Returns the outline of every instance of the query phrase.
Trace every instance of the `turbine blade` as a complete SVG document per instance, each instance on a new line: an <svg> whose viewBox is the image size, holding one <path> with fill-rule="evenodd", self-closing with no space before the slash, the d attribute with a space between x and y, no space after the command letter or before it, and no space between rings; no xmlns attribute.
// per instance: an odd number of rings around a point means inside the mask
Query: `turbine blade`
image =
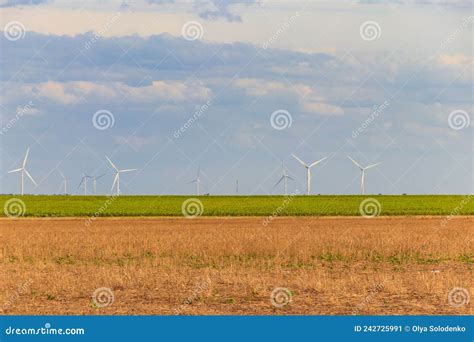
<svg viewBox="0 0 474 342"><path fill-rule="evenodd" d="M78 186L77 188L78 190L83 183L84 183L85 177L83 177L82 176L81 181Z"/></svg>
<svg viewBox="0 0 474 342"><path fill-rule="evenodd" d="M115 165L109 158L106 154L105 157L113 168L117 171L118 171L118 169Z"/></svg>
<svg viewBox="0 0 474 342"><path fill-rule="evenodd" d="M363 167L359 164L352 158L349 156L347 156L355 165L361 169L363 169Z"/></svg>
<svg viewBox="0 0 474 342"><path fill-rule="evenodd" d="M27 148L27 149L23 162L22 167L25 168L27 160L29 153L30 148Z"/></svg>
<svg viewBox="0 0 474 342"><path fill-rule="evenodd" d="M61 171L62 170L57 169L58 172L64 180L66 179L64 175Z"/></svg>
<svg viewBox="0 0 474 342"><path fill-rule="evenodd" d="M366 167L365 168L366 170L372 168L381 164L381 162L375 164L373 164Z"/></svg>
<svg viewBox="0 0 474 342"><path fill-rule="evenodd" d="M326 159L328 158L326 157L325 157L321 159L312 163L310 166L311 167L312 167L325 160Z"/></svg>
<svg viewBox="0 0 474 342"><path fill-rule="evenodd" d="M25 173L29 178L35 185L36 187L37 185L37 184L30 174L25 168L24 171Z"/></svg>
<svg viewBox="0 0 474 342"><path fill-rule="evenodd" d="M111 191L113 190L117 182L119 175L119 173L117 172L114 178L113 185L112 183Z"/></svg>
<svg viewBox="0 0 474 342"><path fill-rule="evenodd" d="M17 168L19 169L15 169L7 172L10 173L18 172L24 169L22 168Z"/></svg>
<svg viewBox="0 0 474 342"><path fill-rule="evenodd" d="M303 166L308 167L308 165L295 155L293 153L292 155L293 157L303 165Z"/></svg>
<svg viewBox="0 0 474 342"><path fill-rule="evenodd" d="M95 180L97 180L101 178L107 174L105 173L97 177L95 177Z"/></svg>
<svg viewBox="0 0 474 342"><path fill-rule="evenodd" d="M189 184L197 182L197 180L193 180L188 182L185 184Z"/></svg>
<svg viewBox="0 0 474 342"><path fill-rule="evenodd" d="M274 186L273 188L275 188L277 186L284 180L285 176L282 176Z"/></svg>
<svg viewBox="0 0 474 342"><path fill-rule="evenodd" d="M125 170L119 170L118 172L122 173L125 172L136 171L139 169L123 169Z"/></svg>
<svg viewBox="0 0 474 342"><path fill-rule="evenodd" d="M286 178L294 181L294 178L290 177L292 176L286 175Z"/></svg>

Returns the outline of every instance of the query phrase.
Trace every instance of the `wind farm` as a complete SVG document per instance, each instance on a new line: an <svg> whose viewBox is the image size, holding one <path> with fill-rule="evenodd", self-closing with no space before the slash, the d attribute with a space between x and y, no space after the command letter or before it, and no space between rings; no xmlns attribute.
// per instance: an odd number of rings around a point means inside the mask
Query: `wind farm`
<svg viewBox="0 0 474 342"><path fill-rule="evenodd" d="M0 313L8 315L122 315L126 316L149 315L348 315L470 315L473 307L474 225L472 73L466 72L472 65L472 15L463 1L361 1L238 1L196 0L96 1L0 0L1 41L0 206ZM298 340L298 332L287 328L284 333ZM404 18L403 26L394 19Z"/></svg>

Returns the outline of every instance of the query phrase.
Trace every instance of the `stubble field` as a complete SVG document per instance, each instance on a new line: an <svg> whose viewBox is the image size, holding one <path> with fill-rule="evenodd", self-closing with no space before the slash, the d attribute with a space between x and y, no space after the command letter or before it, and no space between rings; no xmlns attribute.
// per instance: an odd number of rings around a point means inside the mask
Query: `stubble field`
<svg viewBox="0 0 474 342"><path fill-rule="evenodd" d="M198 218L98 218L86 226L86 218L38 218L0 219L0 306L4 314L206 314L258 314L383 314L472 314L472 304L463 299L466 292L458 292L449 300L449 293L458 287L473 293L474 233L474 217L453 217L447 223L444 217L383 217L373 218L351 217L278 217L263 224L264 217L202 217Z"/></svg>

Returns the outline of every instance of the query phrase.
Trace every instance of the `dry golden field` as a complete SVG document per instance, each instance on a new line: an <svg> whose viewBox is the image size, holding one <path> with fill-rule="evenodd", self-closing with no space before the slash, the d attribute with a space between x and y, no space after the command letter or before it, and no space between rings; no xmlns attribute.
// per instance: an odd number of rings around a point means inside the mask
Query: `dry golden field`
<svg viewBox="0 0 474 342"><path fill-rule="evenodd" d="M244 314L472 314L472 304L461 298L461 305L450 305L448 295L453 288L463 288L473 294L474 232L474 217L453 218L446 226L441 225L444 217L381 217L369 219L352 217L322 218L300 217L275 218L265 228L262 217L230 218L99 218L87 226L83 218L59 219L0 219L0 308L6 314ZM103 296L93 299L93 293L99 288L108 288ZM271 300L275 288L284 288L275 299L275 306ZM459 304L459 295L453 304Z"/></svg>

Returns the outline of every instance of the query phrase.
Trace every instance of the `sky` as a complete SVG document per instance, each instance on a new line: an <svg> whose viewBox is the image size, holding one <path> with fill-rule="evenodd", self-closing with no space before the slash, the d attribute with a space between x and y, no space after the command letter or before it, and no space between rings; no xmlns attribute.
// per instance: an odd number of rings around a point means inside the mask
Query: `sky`
<svg viewBox="0 0 474 342"><path fill-rule="evenodd" d="M363 166L382 163L366 172L366 192L377 194L468 194L474 191L473 45L473 9L470 1L458 0L336 1L199 0L189 1L155 0L118 1L0 0L0 87L0 193L19 193L20 175L7 172L20 167L26 150L31 148L26 167L38 185L25 180L25 193L53 194L62 192L60 170L68 180L68 193L79 194L84 190L78 187L83 175L104 176L97 181L97 194L110 194L114 172L105 158L106 154L121 169L138 168L121 176L121 189L124 194L192 194L197 190L193 181L200 166L201 191L215 195L238 194L282 194L283 184L275 185L282 174L282 162L293 180L289 182L289 192L306 192L306 170L290 155L294 154L308 163L328 157L312 169L312 194L359 194L361 171L348 159L348 155Z"/></svg>

